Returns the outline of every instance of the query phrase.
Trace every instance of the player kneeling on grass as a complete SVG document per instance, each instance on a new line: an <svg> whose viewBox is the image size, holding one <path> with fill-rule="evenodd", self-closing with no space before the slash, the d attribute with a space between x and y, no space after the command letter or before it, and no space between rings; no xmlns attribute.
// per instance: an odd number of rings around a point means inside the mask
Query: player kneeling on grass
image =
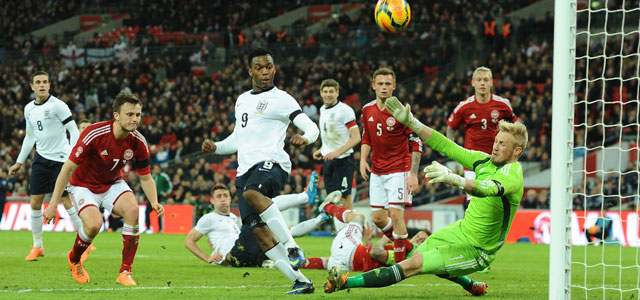
<svg viewBox="0 0 640 300"><path fill-rule="evenodd" d="M385 106L399 122L408 126L422 138L433 149L460 163L476 173L476 180L466 179L453 173L447 168L435 162L425 168L425 176L432 183L440 182L462 189L473 197L463 219L455 222L429 236L412 257L393 266L380 268L352 277L342 275L339 267L332 268L329 272L329 278L325 285L325 292L329 293L348 288L389 286L412 276L422 274L433 274L457 283L472 295L478 296L486 294L486 284L474 281L465 275L481 270L489 266L504 242L523 194L523 174L518 159L522 153L528 140L526 127L521 122L511 123L500 121L498 133L495 138L491 155L478 151L465 150L438 132L416 120L411 113L409 105L403 106L394 96L385 101Z"/></svg>
<svg viewBox="0 0 640 300"><path fill-rule="evenodd" d="M370 227L364 225L365 218L364 215L337 204L341 199L341 191L334 191L328 195L324 202L319 207L320 210L324 210L327 214L333 216L338 222L345 223L338 232L332 243L330 257L309 257L302 268L311 269L330 269L335 266L340 266L341 270L348 271L368 271L386 265L392 265L394 262L394 256L393 245L388 250L385 244L393 241L384 235L373 247L370 244L373 231ZM411 256L428 235L425 231L420 231L409 241L414 245L413 250L407 253L407 257ZM370 245L363 245L363 238Z"/></svg>
<svg viewBox="0 0 640 300"><path fill-rule="evenodd" d="M227 187L223 185L215 185L211 191L212 196L211 201L214 207L214 211L201 217L194 228L189 232L185 240L185 246L197 257L208 263L236 267L271 267L272 265L261 249L257 240L247 225L238 226L240 222L237 216L230 211L231 196ZM272 199L280 211L307 203L314 203L317 191L317 176L313 171L309 185L304 193L277 196ZM305 235L316 229L326 219L326 214L321 214L315 218L299 223L290 229L292 236L296 237ZM212 250L212 255L206 254L196 243L205 235Z"/></svg>
<svg viewBox="0 0 640 300"><path fill-rule="evenodd" d="M141 118L142 104L136 96L130 93L119 93L112 104L114 120L96 123L89 126L82 132L68 159L63 165L55 183L55 188L49 205L44 213L45 221L49 222L56 217L56 209L65 188L78 207L83 226L77 230L78 233L72 249L67 256L73 279L80 283L88 283L90 279L81 261L81 256L87 249L103 225L103 216L98 207L102 207L114 215L125 219L122 232L123 240L122 263L116 282L128 286L133 286L137 284L131 277L132 265L138 247L139 235L138 219L139 213L138 204L132 190L122 178L121 170L126 163L133 160L140 178L142 189L159 217L164 214L163 206L158 203L155 184L150 173L149 158L150 152L146 141L142 134L136 130Z"/></svg>

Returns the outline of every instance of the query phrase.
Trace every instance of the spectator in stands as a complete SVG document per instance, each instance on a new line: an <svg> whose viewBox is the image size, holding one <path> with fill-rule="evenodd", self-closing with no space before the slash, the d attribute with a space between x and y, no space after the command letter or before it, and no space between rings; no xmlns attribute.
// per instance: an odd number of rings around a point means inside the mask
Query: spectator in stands
<svg viewBox="0 0 640 300"><path fill-rule="evenodd" d="M521 199L521 204L522 208L529 209L534 209L538 208L537 197L538 196L536 190L532 188L530 188L527 192L525 198Z"/></svg>

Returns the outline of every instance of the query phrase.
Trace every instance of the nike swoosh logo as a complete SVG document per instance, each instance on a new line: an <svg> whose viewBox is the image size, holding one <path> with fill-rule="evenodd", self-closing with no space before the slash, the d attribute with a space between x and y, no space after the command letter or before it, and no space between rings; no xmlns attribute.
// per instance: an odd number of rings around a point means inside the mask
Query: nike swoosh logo
<svg viewBox="0 0 640 300"><path fill-rule="evenodd" d="M294 261L290 261L290 263L293 267L294 266L298 264L301 263L301 259L299 258L298 258Z"/></svg>

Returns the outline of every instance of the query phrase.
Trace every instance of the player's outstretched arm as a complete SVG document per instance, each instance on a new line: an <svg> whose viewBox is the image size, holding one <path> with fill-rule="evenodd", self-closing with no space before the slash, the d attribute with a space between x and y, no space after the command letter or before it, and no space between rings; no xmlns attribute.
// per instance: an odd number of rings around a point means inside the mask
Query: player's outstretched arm
<svg viewBox="0 0 640 300"><path fill-rule="evenodd" d="M158 217L162 217L164 213L164 209L162 205L158 201L156 186L151 174L144 175L140 175L140 180L141 186L147 198L152 206L154 210L158 215Z"/></svg>
<svg viewBox="0 0 640 300"><path fill-rule="evenodd" d="M235 128L234 131L226 138L222 141L216 143L209 139L205 139L202 145L202 153L213 153L221 155L227 154L231 154L237 152L237 144L236 139Z"/></svg>
<svg viewBox="0 0 640 300"><path fill-rule="evenodd" d="M394 96L386 99L385 102L385 108L401 123L405 125L415 132L422 140L426 142L431 137L433 133L433 129L423 124L419 121L413 117L409 104L403 106L397 98Z"/></svg>
<svg viewBox="0 0 640 300"><path fill-rule="evenodd" d="M71 119L71 121L66 123L65 126L66 129L69 133L69 142L72 148L76 143L80 135L80 133L77 126L75 121Z"/></svg>
<svg viewBox="0 0 640 300"><path fill-rule="evenodd" d="M319 130L316 124L304 113L300 113L294 118L293 122L296 127L304 131L304 135L294 135L291 139L291 144L298 146L300 146L314 143L317 139L319 135Z"/></svg>
<svg viewBox="0 0 640 300"><path fill-rule="evenodd" d="M78 165L72 161L68 159L62 166L57 178L52 196L48 206L45 210L43 214L44 219L47 224L56 217L57 213L57 207L61 200L62 194L70 179L74 171L77 169Z"/></svg>

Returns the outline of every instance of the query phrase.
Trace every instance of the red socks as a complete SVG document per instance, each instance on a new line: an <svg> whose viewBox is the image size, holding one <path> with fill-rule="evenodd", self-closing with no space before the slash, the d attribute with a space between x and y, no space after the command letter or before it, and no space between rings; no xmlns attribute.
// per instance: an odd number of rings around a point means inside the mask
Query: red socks
<svg viewBox="0 0 640 300"><path fill-rule="evenodd" d="M347 216L350 211L352 211L345 207L339 206L338 206L332 203L328 203L324 208L325 212L328 214L333 216L341 222L343 223L347 223L345 220L346 214Z"/></svg>

